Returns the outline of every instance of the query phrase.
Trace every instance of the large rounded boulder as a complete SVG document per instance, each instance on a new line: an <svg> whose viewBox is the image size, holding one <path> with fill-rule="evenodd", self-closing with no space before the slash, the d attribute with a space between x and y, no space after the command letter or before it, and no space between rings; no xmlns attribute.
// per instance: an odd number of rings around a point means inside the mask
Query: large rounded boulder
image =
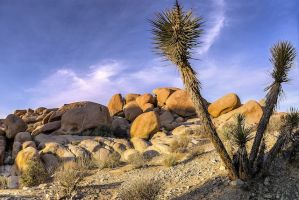
<svg viewBox="0 0 299 200"><path fill-rule="evenodd" d="M6 137L10 139L14 138L17 133L26 131L27 127L27 125L21 118L16 115L12 114L11 114L7 116L3 123L4 124L4 128L6 135Z"/></svg>
<svg viewBox="0 0 299 200"><path fill-rule="evenodd" d="M124 101L121 95L122 94L117 94L113 95L109 101L108 106L109 111L111 116L114 116L122 112L123 111Z"/></svg>
<svg viewBox="0 0 299 200"><path fill-rule="evenodd" d="M130 131L131 137L133 138L135 137L144 139L148 139L150 136L159 131L160 127L159 116L153 111L149 112L147 112L140 115L136 118L132 124Z"/></svg>
<svg viewBox="0 0 299 200"><path fill-rule="evenodd" d="M263 114L263 110L260 104L257 102L253 100L250 100L240 107L232 111L222 115L220 117L216 118L216 125L219 125L224 123L225 122L229 121L234 120L237 114L241 114L245 116L246 123L249 124L258 124Z"/></svg>
<svg viewBox="0 0 299 200"><path fill-rule="evenodd" d="M235 94L234 93L230 93L226 95L217 100L211 104L209 105L208 110L211 116L215 117L214 118L218 117L223 114L227 113L237 108L241 105L239 97Z"/></svg>
<svg viewBox="0 0 299 200"><path fill-rule="evenodd" d="M111 123L112 119L111 118L107 107L96 103L90 102L83 102L85 103L81 106L83 107L74 108L69 110L64 113L61 119L61 128L57 131L58 133L67 134L76 134L80 133L85 130L98 127L111 127Z"/></svg>
<svg viewBox="0 0 299 200"><path fill-rule="evenodd" d="M168 109L177 114L184 117L187 117L195 115L195 109L190 97L189 96L186 91L182 90L178 90L169 96L169 97L166 102L166 105Z"/></svg>

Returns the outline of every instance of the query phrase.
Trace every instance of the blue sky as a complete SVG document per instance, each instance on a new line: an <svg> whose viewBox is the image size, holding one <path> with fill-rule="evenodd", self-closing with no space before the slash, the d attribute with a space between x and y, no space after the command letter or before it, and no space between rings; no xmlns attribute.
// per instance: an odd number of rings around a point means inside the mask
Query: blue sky
<svg viewBox="0 0 299 200"><path fill-rule="evenodd" d="M1 71L0 88L1 93L0 104L0 117L10 113L16 109L42 106L55 107L74 101L89 100L105 104L114 93L122 93L135 92L140 93L151 92L155 87L172 86L183 87L178 73L172 64L165 62L153 53L149 19L153 18L155 12L173 6L174 0L63 0L0 0L0 67ZM263 90L271 81L269 74L272 68L269 62L269 48L276 42L282 40L290 40L298 49L298 28L299 24L298 13L299 8L295 0L253 0L249 1L241 0L188 0L183 2L185 9L192 9L195 14L204 18L205 24L201 47L197 48L194 55L198 60L191 61L194 67L198 72L203 88L203 96L212 101L229 92L234 92L238 94L243 102L252 99L262 99L265 94ZM285 96L280 104L280 110L285 110L291 106L299 107L299 71L296 62L296 68L291 72L292 82L285 86Z"/></svg>

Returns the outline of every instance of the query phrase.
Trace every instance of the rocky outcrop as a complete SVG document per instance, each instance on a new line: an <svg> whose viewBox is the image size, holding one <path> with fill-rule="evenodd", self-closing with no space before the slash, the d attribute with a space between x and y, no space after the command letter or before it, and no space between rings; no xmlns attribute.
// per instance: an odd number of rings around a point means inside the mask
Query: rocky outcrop
<svg viewBox="0 0 299 200"><path fill-rule="evenodd" d="M209 105L208 110L211 116L215 118L218 117L223 114L227 113L237 108L241 105L239 97L235 94L233 92L222 97L211 104Z"/></svg>
<svg viewBox="0 0 299 200"><path fill-rule="evenodd" d="M136 137L140 138L147 139L155 133L159 131L160 127L160 124L158 115L153 111L149 112L147 112L142 114L136 118L132 124L130 131L131 137Z"/></svg>
<svg viewBox="0 0 299 200"><path fill-rule="evenodd" d="M128 94L125 96L125 100L126 104L127 104L132 101L135 101L138 96L140 96L140 94Z"/></svg>
<svg viewBox="0 0 299 200"><path fill-rule="evenodd" d="M14 138L17 133L21 132L26 131L27 127L27 125L21 118L16 115L12 114L11 114L7 116L3 123L4 125L4 130L6 134L6 137L10 139Z"/></svg>

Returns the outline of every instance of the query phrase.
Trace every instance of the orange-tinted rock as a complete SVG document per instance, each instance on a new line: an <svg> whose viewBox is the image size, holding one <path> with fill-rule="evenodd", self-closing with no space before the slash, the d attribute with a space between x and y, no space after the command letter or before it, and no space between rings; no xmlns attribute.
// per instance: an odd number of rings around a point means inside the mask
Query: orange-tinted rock
<svg viewBox="0 0 299 200"><path fill-rule="evenodd" d="M174 92L180 89L176 88L158 88L154 90L153 91L153 95L154 93L157 97L157 101L159 106L164 106L169 96Z"/></svg>
<svg viewBox="0 0 299 200"><path fill-rule="evenodd" d="M153 111L149 112L147 112L142 114L136 118L132 124L130 131L131 137L136 137L140 138L147 139L155 133L159 131L160 127L160 124L158 115Z"/></svg>
<svg viewBox="0 0 299 200"><path fill-rule="evenodd" d="M116 94L112 96L108 104L108 107L110 115L111 116L117 115L118 113L122 112L124 104L123 98L122 98L121 94Z"/></svg>
<svg viewBox="0 0 299 200"><path fill-rule="evenodd" d="M195 111L194 106L189 96L186 91L182 90L178 90L169 96L169 97L166 102L166 105L168 109L177 114L181 116L186 117L195 115Z"/></svg>
<svg viewBox="0 0 299 200"><path fill-rule="evenodd" d="M135 101L138 96L139 98L140 94L127 94L125 97L126 104L127 104L132 101Z"/></svg>
<svg viewBox="0 0 299 200"><path fill-rule="evenodd" d="M235 94L233 92L222 97L211 104L209 105L208 110L211 116L215 117L214 118L218 117L223 114L227 113L237 108L241 105L239 97Z"/></svg>

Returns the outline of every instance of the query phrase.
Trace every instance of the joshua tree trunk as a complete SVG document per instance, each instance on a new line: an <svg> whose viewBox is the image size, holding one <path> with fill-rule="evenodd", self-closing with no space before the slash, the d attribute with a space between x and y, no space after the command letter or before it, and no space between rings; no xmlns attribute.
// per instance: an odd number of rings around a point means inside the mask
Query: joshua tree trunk
<svg viewBox="0 0 299 200"><path fill-rule="evenodd" d="M254 161L256 160L257 156L264 133L266 131L268 123L276 105L277 105L278 98L281 91L281 84L279 83L274 83L271 88L268 94L267 95L265 110L264 111L261 119L258 125L256 134L251 150L249 160L250 167L253 167L254 165Z"/></svg>
<svg viewBox="0 0 299 200"><path fill-rule="evenodd" d="M239 178L243 180L247 180L249 179L251 175L249 167L249 162L246 147L240 147L237 153L238 163L238 172Z"/></svg>
<svg viewBox="0 0 299 200"><path fill-rule="evenodd" d="M199 82L196 76L196 72L192 69L188 61L185 61L181 63L177 63L183 82L184 86L192 101L194 105L197 115L204 126L205 132L209 134L207 135L213 144L216 150L219 154L221 158L229 172L229 176L232 180L238 178L237 172L232 163L232 161L217 133L214 124L213 124L207 109L204 98L201 96Z"/></svg>

